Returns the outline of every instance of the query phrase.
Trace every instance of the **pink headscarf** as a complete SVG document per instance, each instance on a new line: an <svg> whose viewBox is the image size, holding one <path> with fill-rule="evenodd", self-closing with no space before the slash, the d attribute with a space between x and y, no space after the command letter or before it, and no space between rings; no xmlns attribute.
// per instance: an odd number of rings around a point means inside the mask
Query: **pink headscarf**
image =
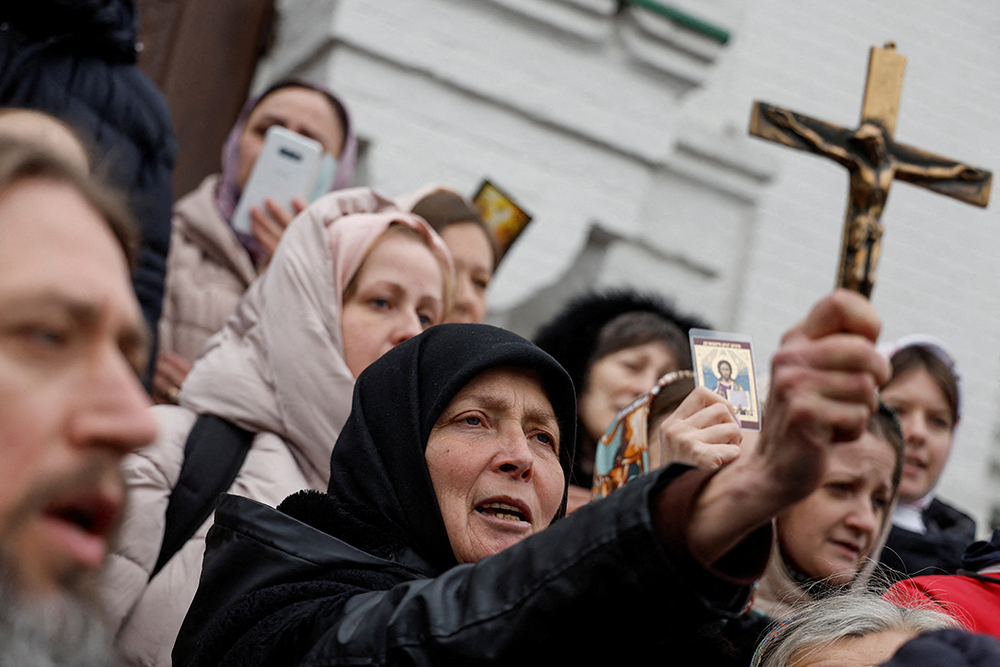
<svg viewBox="0 0 1000 667"><path fill-rule="evenodd" d="M325 86L302 80L286 80L275 84L260 94L249 99L242 109L223 146L221 159L222 173L217 185L215 196L216 205L223 219L230 223L241 194L238 175L239 142L250 114L260 101L278 90L289 87L303 87L320 92L336 102L343 111L344 126L344 143L340 155L337 159L337 168L330 192L352 187L357 154L357 140L347 106ZM252 235L235 232L238 238L254 260L255 264L261 252L260 245Z"/></svg>
<svg viewBox="0 0 1000 667"><path fill-rule="evenodd" d="M420 218L397 210L392 203L363 187L322 196L297 217L287 229L267 270L247 290L223 329L208 341L182 388L180 404L198 412L219 415L252 432L275 432L288 443L303 469L311 471L317 485L329 482L329 453L350 411L354 378L345 360L341 318L344 290L375 242L394 223L412 229L424 239L441 264L445 279L446 300L450 289L452 266L449 252L440 237Z"/></svg>

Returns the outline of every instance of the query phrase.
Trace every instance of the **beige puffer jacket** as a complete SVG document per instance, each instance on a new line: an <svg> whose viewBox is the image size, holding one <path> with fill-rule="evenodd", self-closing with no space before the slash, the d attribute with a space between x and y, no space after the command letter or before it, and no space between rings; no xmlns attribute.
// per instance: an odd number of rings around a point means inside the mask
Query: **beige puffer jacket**
<svg viewBox="0 0 1000 667"><path fill-rule="evenodd" d="M159 349L176 353L191 363L195 360L207 340L221 329L257 273L250 256L217 209L214 197L218 174L206 178L197 189L180 199L175 205L167 265L163 306L159 327Z"/></svg>
<svg viewBox="0 0 1000 667"><path fill-rule="evenodd" d="M336 192L317 201L288 227L267 272L250 287L222 331L210 340L182 388L179 406L155 406L161 430L155 443L125 458L124 468L129 500L118 547L109 557L100 585L113 628L119 628L116 641L127 664L169 666L173 642L199 583L206 534L212 522L212 516L152 580L147 582L158 556L164 530L164 516L170 494L180 475L185 442L198 413L216 414L258 434L230 491L274 506L300 488L327 489L331 451L350 410L354 380L344 360L339 311L342 278L336 273L326 224L349 213L386 211L386 218L413 217L396 213L391 203L365 188Z"/></svg>

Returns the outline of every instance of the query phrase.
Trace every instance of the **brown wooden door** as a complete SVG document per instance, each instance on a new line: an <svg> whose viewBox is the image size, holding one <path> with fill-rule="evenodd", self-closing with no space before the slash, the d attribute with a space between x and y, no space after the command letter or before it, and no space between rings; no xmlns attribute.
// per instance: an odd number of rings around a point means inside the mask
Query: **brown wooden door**
<svg viewBox="0 0 1000 667"><path fill-rule="evenodd" d="M143 45L138 65L163 91L170 108L179 148L174 177L175 199L194 189L205 176L219 171L221 147L249 93L252 77L259 59L267 48L274 22L273 0L137 0L140 24L139 37Z"/></svg>

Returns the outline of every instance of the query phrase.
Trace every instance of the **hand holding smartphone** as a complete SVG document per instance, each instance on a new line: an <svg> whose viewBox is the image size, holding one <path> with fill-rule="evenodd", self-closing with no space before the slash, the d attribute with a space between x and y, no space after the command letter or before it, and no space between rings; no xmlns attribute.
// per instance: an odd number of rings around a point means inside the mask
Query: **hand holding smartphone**
<svg viewBox="0 0 1000 667"><path fill-rule="evenodd" d="M267 129L263 147L255 163L233 215L232 224L236 231L251 235L251 210L255 207L266 212L265 200L269 198L287 207L296 196L308 200L314 193L324 153L321 143L276 125Z"/></svg>

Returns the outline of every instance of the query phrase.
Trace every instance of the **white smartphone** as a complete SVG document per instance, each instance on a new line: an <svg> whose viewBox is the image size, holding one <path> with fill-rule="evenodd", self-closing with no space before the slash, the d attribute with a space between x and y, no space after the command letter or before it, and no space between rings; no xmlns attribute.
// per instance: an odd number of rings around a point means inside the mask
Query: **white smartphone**
<svg viewBox="0 0 1000 667"><path fill-rule="evenodd" d="M247 234L251 233L250 211L255 206L263 210L265 200L270 198L291 209L292 198L299 197L308 200L314 189L324 151L320 143L274 124L266 131L264 144L252 170L233 216L232 225L236 231Z"/></svg>

